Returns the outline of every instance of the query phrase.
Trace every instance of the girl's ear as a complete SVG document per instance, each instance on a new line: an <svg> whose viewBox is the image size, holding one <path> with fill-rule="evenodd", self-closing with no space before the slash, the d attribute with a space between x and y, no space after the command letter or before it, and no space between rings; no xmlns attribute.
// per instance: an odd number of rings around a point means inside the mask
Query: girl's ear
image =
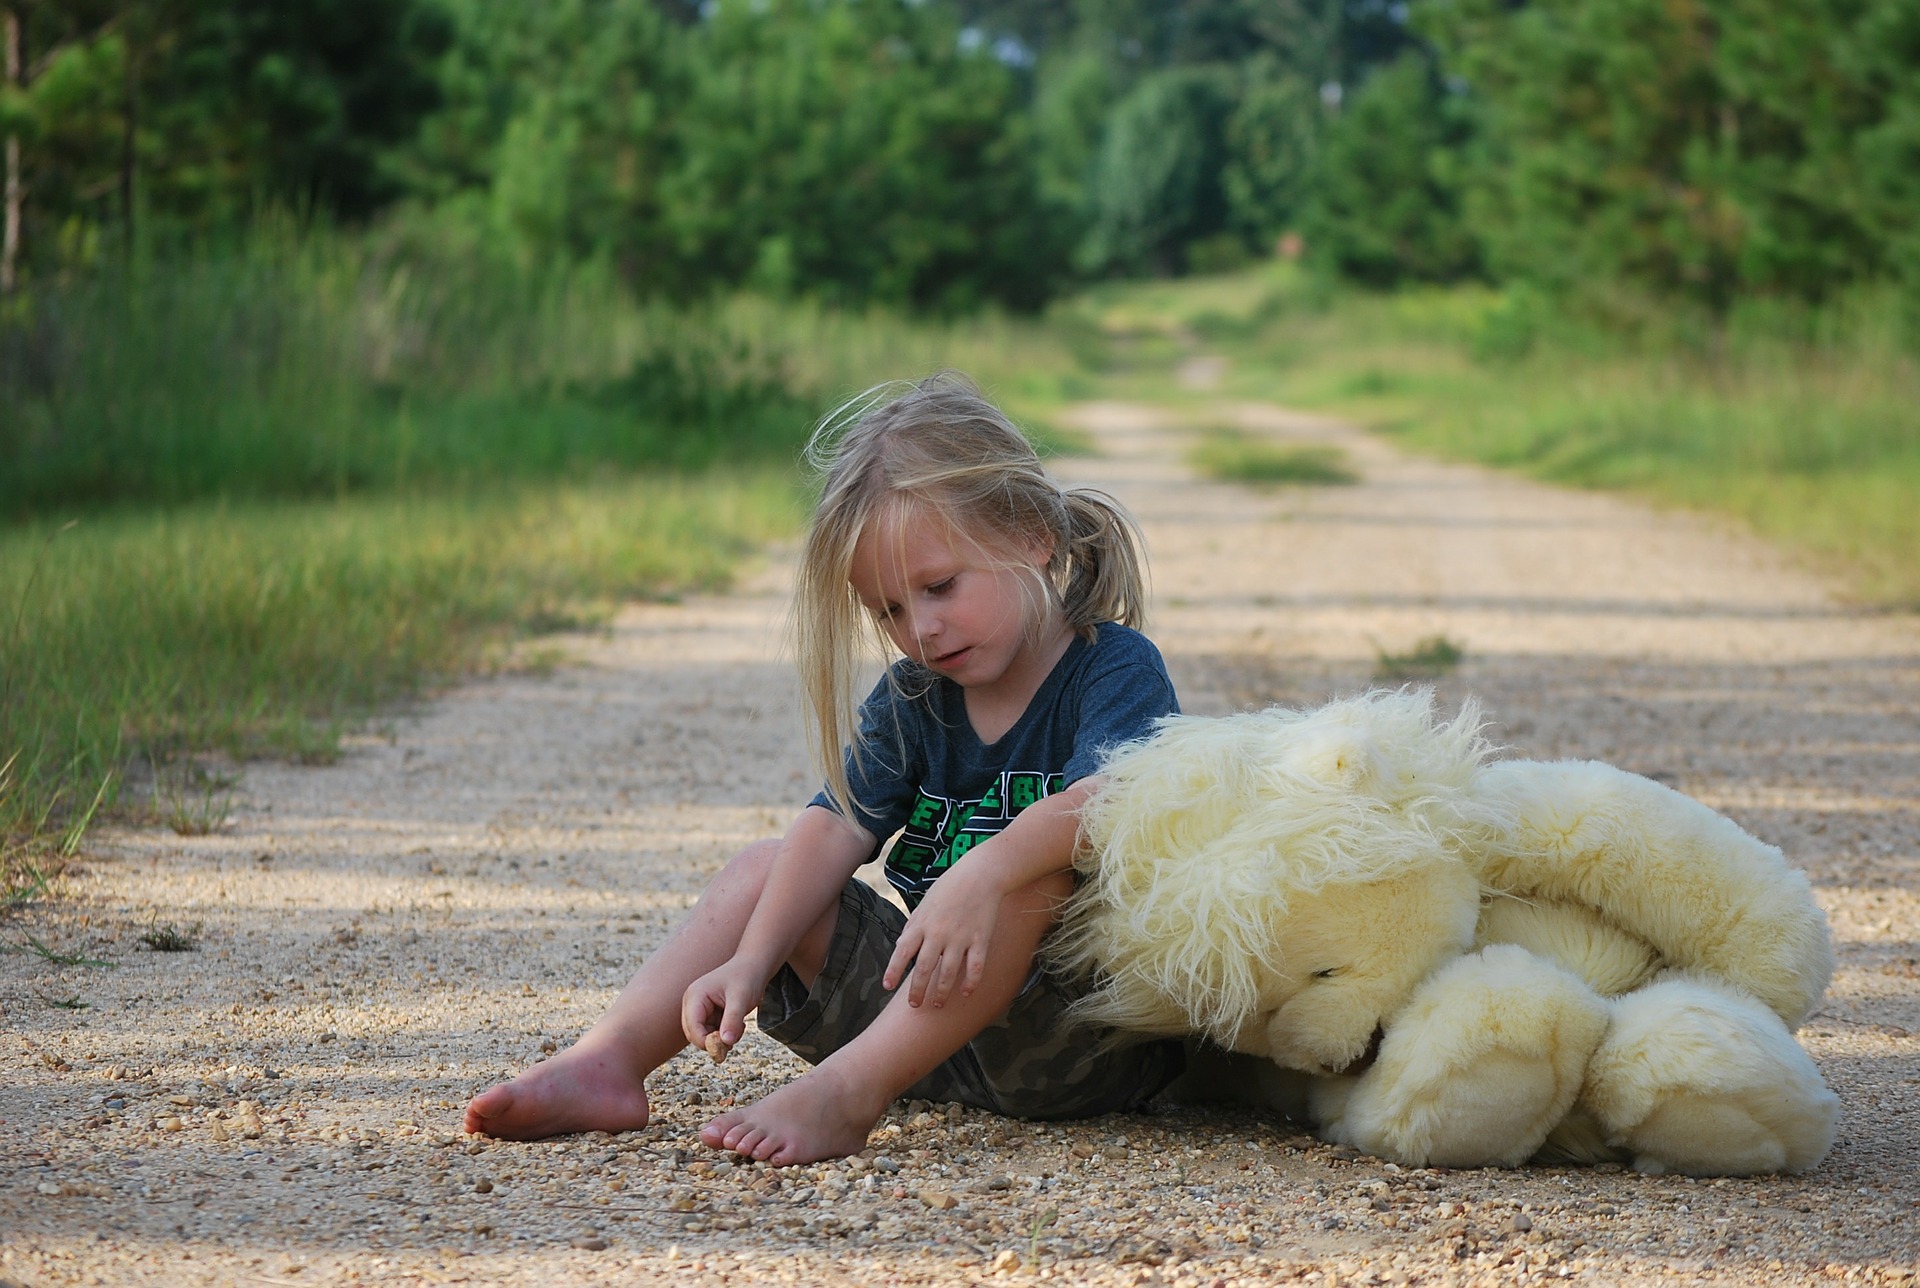
<svg viewBox="0 0 1920 1288"><path fill-rule="evenodd" d="M1022 553L1037 567L1043 570L1051 565L1057 548L1055 539L1052 533L1043 529L1028 539Z"/></svg>

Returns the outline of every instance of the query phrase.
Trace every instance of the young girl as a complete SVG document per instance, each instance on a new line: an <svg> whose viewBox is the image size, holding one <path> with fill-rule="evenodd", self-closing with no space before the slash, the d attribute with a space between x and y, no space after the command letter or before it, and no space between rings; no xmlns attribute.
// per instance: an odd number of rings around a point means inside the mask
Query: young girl
<svg viewBox="0 0 1920 1288"><path fill-rule="evenodd" d="M570 1049L472 1100L466 1129L521 1140L572 1131L636 1129L649 1120L644 1078L690 1043L724 1057L757 1007L760 1027L814 1067L757 1103L719 1115L700 1132L705 1144L782 1166L856 1153L890 1102L907 1095L1035 1119L1082 1116L1138 1107L1179 1071L1178 1045L1159 1041L1118 1047L1062 1019L1076 987L1037 968L1036 951L1071 889L1078 814L1103 749L1143 734L1177 703L1157 649L1134 629L1145 599L1136 532L1129 517L1101 493L1058 488L1021 434L964 379L941 375L914 386L875 389L823 425L808 450L825 483L800 562L795 611L797 645L815 744L828 784L783 836L745 849L709 885L683 925L648 959L602 1018ZM854 715L850 684L870 627L901 655ZM897 832L884 871L913 912L906 916L853 875Z"/></svg>

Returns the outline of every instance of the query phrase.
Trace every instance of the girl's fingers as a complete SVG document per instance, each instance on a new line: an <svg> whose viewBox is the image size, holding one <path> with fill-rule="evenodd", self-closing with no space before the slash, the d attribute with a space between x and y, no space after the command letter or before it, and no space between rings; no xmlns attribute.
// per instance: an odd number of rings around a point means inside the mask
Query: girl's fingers
<svg viewBox="0 0 1920 1288"><path fill-rule="evenodd" d="M919 937L910 926L901 936L883 974L883 987L890 992L896 989L911 965L915 962L919 946Z"/></svg>
<svg viewBox="0 0 1920 1288"><path fill-rule="evenodd" d="M960 988L962 995L971 995L979 985L984 976L985 966L985 955L983 950L977 949L967 953L965 969Z"/></svg>
<svg viewBox="0 0 1920 1288"><path fill-rule="evenodd" d="M696 1046L702 1046L710 1030L706 1028L704 1001L698 1003L690 996L683 1002L682 1017L683 1034L689 1043Z"/></svg>
<svg viewBox="0 0 1920 1288"><path fill-rule="evenodd" d="M953 995L956 984L963 978L966 955L964 951L958 953L951 952L943 956L936 978L935 1005L941 1005Z"/></svg>
<svg viewBox="0 0 1920 1288"><path fill-rule="evenodd" d="M683 995L682 1016L683 1033L689 1043L697 1047L704 1046L707 1037L724 1025L728 1017L728 1000L724 991L717 986L704 988L697 982Z"/></svg>

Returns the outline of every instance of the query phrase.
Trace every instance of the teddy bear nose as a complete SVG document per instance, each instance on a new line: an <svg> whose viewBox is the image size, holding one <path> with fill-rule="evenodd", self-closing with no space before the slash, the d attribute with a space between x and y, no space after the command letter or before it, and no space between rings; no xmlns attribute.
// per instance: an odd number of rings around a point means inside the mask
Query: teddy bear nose
<svg viewBox="0 0 1920 1288"><path fill-rule="evenodd" d="M1343 1068L1333 1071L1349 1075L1358 1075L1369 1069L1378 1057L1384 1037L1384 1028L1380 1025L1376 1025L1367 1046L1361 1054Z"/></svg>

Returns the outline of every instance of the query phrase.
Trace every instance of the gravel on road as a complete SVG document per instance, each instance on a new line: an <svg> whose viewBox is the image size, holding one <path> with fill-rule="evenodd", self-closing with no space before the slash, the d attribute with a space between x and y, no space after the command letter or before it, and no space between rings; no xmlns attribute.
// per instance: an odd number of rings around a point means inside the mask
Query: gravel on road
<svg viewBox="0 0 1920 1288"><path fill-rule="evenodd" d="M1602 1168L1404 1170L1247 1112L1177 1106L1065 1125L1023 1123L939 1104L896 1105L856 1159L778 1171L704 1150L694 1133L720 1106L761 1094L800 1066L754 1031L722 1066L690 1050L650 1084L658 1118L644 1131L521 1144L462 1135L465 1099L577 1036L738 846L780 830L813 789L781 641L788 554L775 550L731 595L627 608L607 633L566 639L567 665L468 683L355 737L334 766L245 765L224 827L202 837L128 824L105 834L59 895L0 922L0 1143L0 1286L195 1284L1162 1284L1909 1284L1920 1270L1920 703L1920 620L1851 607L1829 584L1753 539L1709 520L1405 456L1348 426L1263 405L1224 403L1182 412L1114 402L1073 409L1100 450L1057 463L1072 480L1106 485L1139 513L1152 544L1157 638L1191 712L1307 704L1359 690L1425 639L1444 637L1464 656L1434 680L1444 707L1477 694L1515 754L1600 758L1668 783L1727 813L1806 869L1833 926L1840 967L1826 1003L1799 1034L1845 1107L1837 1148L1806 1176L1700 1180ZM1353 487L1254 489L1198 480L1183 465L1184 428L1222 423L1345 452L1363 477Z"/></svg>

